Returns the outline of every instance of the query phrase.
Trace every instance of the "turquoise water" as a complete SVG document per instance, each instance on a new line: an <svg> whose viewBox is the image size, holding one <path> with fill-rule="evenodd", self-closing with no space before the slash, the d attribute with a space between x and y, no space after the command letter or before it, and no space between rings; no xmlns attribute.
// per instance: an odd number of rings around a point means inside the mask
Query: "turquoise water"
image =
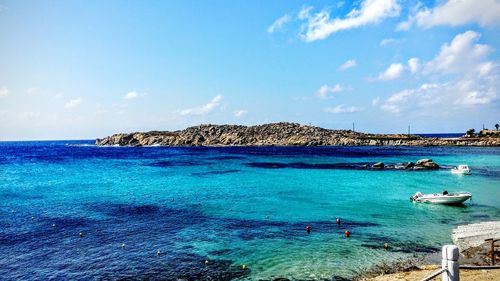
<svg viewBox="0 0 500 281"><path fill-rule="evenodd" d="M88 141L73 142L0 142L0 276L9 279L85 279L146 278L185 279L253 280L283 277L293 279L323 279L337 276L349 279L361 270L381 261L388 261L418 253L424 254L438 251L443 244L450 243L450 231L459 224L500 219L500 148L407 147L327 147L305 148L268 147L252 148L239 147L229 148L95 147ZM427 194L445 191L468 191L473 193L473 201L462 207L440 206L410 203L409 199L417 190ZM392 163L415 161L422 158L431 158L445 168L435 171L370 170L361 168L363 164L377 162ZM446 167L466 163L474 170L471 176L452 175ZM391 251L382 249L385 242L391 243ZM347 228L352 233L348 239L342 235ZM340 227L335 222L337 216L343 220ZM308 224L312 230L309 235L304 229Z"/></svg>

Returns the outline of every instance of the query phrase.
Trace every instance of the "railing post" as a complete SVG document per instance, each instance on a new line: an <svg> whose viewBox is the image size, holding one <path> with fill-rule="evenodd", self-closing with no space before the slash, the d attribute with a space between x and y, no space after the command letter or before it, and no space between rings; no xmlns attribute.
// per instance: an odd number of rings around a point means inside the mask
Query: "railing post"
<svg viewBox="0 0 500 281"><path fill-rule="evenodd" d="M459 261L458 263L459 255L459 248L455 245L445 245L442 249L442 268L446 270L442 274L442 281L459 281Z"/></svg>

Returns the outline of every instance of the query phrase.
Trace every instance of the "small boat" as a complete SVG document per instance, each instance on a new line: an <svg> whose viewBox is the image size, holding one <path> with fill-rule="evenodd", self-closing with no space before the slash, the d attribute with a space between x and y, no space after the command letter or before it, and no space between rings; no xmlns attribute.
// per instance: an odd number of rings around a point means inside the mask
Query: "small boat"
<svg viewBox="0 0 500 281"><path fill-rule="evenodd" d="M471 174L471 170L468 166L468 165L463 164L461 165L456 166L458 167L454 167L451 169L451 173L454 174L462 174L469 175Z"/></svg>
<svg viewBox="0 0 500 281"><path fill-rule="evenodd" d="M461 204L472 197L472 194L469 192L461 192L449 193L445 191L441 194L425 194L418 192L410 198L411 201L421 203L445 204L448 205L457 205Z"/></svg>

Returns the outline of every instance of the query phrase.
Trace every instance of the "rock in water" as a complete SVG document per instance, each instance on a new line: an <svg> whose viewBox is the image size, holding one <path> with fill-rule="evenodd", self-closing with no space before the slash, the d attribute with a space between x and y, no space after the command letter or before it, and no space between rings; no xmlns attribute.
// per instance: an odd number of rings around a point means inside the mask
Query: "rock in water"
<svg viewBox="0 0 500 281"><path fill-rule="evenodd" d="M439 165L435 163L434 163L432 159L421 159L416 162L415 167L418 169L426 169L430 170L439 169Z"/></svg>

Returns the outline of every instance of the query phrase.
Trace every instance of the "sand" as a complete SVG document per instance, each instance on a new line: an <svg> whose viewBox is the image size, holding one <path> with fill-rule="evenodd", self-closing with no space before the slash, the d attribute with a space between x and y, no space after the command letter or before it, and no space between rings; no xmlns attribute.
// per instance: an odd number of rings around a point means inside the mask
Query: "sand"
<svg viewBox="0 0 500 281"><path fill-rule="evenodd" d="M408 272L403 272L378 276L373 278L368 278L362 280L366 281L408 281L419 280L430 275L434 272L440 269L440 266L434 265L429 266L420 266L421 270L416 270ZM460 269L460 281L469 281L500 280L500 269L478 270L470 270ZM441 280L441 276L439 276L432 280Z"/></svg>

